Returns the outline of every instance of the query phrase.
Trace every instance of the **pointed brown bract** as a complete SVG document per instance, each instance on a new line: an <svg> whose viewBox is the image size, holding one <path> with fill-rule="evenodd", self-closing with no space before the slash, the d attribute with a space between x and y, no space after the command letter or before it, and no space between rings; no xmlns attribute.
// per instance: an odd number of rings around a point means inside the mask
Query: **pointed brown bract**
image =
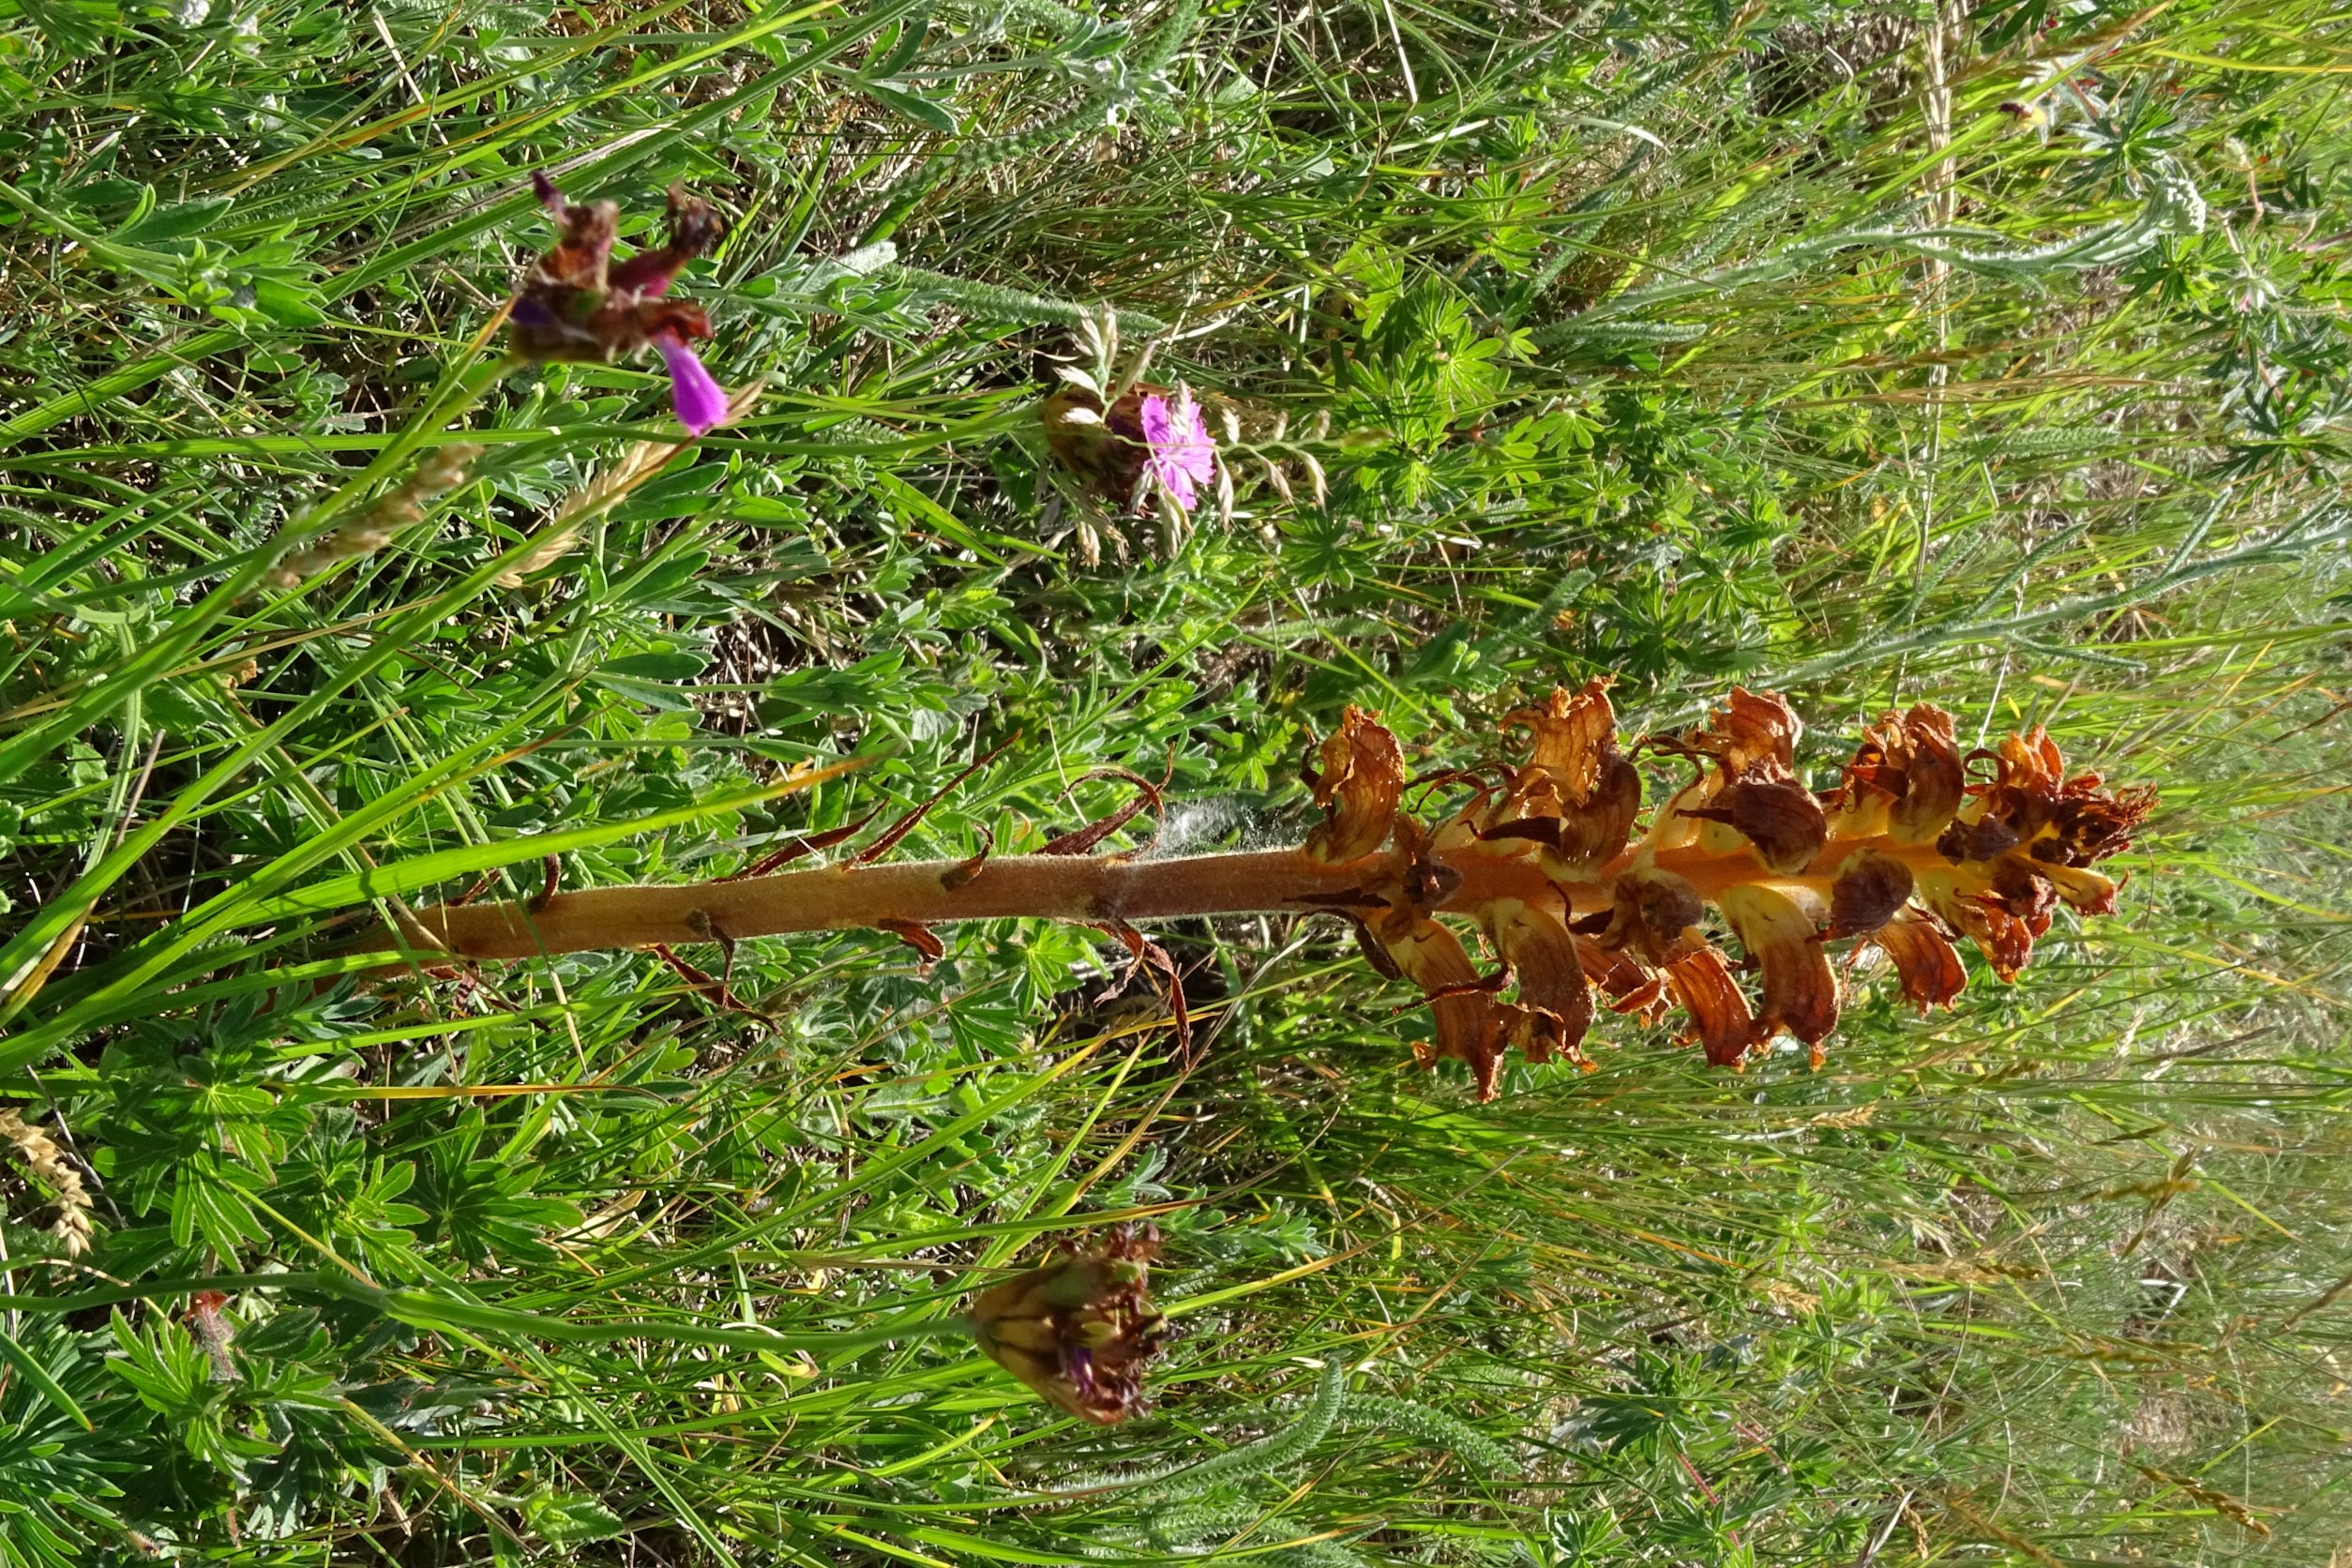
<svg viewBox="0 0 2352 1568"><path fill-rule="evenodd" d="M1610 1010L1653 1021L1666 1002L1666 987L1659 976L1621 953L1609 951L1599 942L1579 933L1576 937L1577 953L1587 977L1593 986L1607 996Z"/></svg>
<svg viewBox="0 0 2352 1568"><path fill-rule="evenodd" d="M1606 695L1607 681L1597 677L1576 695L1555 688L1545 706L1516 711L1506 717L1506 726L1526 726L1534 733L1528 764L1509 772L1507 787L1486 808L1476 827L1478 838L1500 850L1533 846L1544 867L1557 876L1575 876L1608 861L1623 850L1641 806L1639 772L1617 750L1614 712Z"/></svg>
<svg viewBox="0 0 2352 1568"><path fill-rule="evenodd" d="M1590 1066L1580 1048L1593 1019L1594 1006L1577 941L1557 914L1516 898L1504 898L1489 903L1483 912L1495 945L1517 984L1517 1003L1507 1022L1510 1042L1518 1045L1530 1062L1542 1063L1558 1056Z"/></svg>
<svg viewBox="0 0 2352 1568"><path fill-rule="evenodd" d="M934 963L944 955L944 943L929 927L920 923L896 920L877 921L877 927L897 937L918 954L921 972L927 973Z"/></svg>
<svg viewBox="0 0 2352 1568"><path fill-rule="evenodd" d="M1070 1414L1097 1425L1114 1425L1144 1410L1142 1380L1145 1368L1168 1341L1167 1319L1152 1307L1148 1287L1150 1263L1159 1251L1160 1236L1151 1225L1113 1225L1096 1246L1057 1255L1044 1265L978 1293L966 1312L979 1349L1036 1393Z"/></svg>
<svg viewBox="0 0 2352 1568"><path fill-rule="evenodd" d="M665 242L660 247L642 251L611 267L608 278L612 290L650 299L664 295L676 274L692 261L711 251L724 235L724 226L705 201L686 194L682 186L671 186L667 194Z"/></svg>
<svg viewBox="0 0 2352 1568"><path fill-rule="evenodd" d="M1724 956L1712 947L1702 947L1666 968L1664 977L1667 990L1691 1018L1692 1031L1702 1043L1711 1066L1737 1066L1758 1038L1755 1017Z"/></svg>
<svg viewBox="0 0 2352 1568"><path fill-rule="evenodd" d="M1326 809L1327 820L1310 835L1304 847L1307 855L1325 864L1345 865L1373 853L1390 837L1405 782L1402 754L1394 735L1361 709L1349 705L1337 731L1320 746L1319 771L1308 777L1316 804Z"/></svg>
<svg viewBox="0 0 2352 1568"><path fill-rule="evenodd" d="M1967 976L1960 956L1933 917L1915 909L1906 911L1873 933L1869 940L1885 953L1896 971L1904 995L1922 1016L1937 1005L1949 1006L1965 988Z"/></svg>
<svg viewBox="0 0 2352 1568"><path fill-rule="evenodd" d="M1821 940L1817 897L1796 896L1796 889L1752 883L1726 888L1716 901L1748 956L1759 965L1762 974L1762 1007L1758 1022L1758 1035L1768 1036L1776 1029L1784 1029L1809 1047L1816 1047L1834 1029L1839 1012L1839 991Z"/></svg>
<svg viewBox="0 0 2352 1568"><path fill-rule="evenodd" d="M1834 796L1845 818L1837 830L1853 837L1882 833L1904 844L1932 843L1951 822L1964 797L1966 780L1952 716L1931 705L1920 703L1902 716L1890 712L1864 732L1864 740Z"/></svg>
<svg viewBox="0 0 2352 1568"><path fill-rule="evenodd" d="M1499 1076L1508 1019L1486 988L1462 943L1450 928L1435 920L1398 911L1373 924L1375 939L1400 972L1419 986L1429 999L1435 1028L1435 1041L1419 1051L1425 1064L1445 1059L1462 1061L1470 1069L1481 1099L1492 1097Z"/></svg>
<svg viewBox="0 0 2352 1568"><path fill-rule="evenodd" d="M1467 1063L1481 1097L1493 1093L1507 1045L1539 1063L1561 1055L1579 1062L1599 990L1615 1010L1652 1018L1680 1005L1713 1064L1736 1065L1779 1033L1806 1044L1816 1065L1840 1015L1841 988L1826 944L1854 939L1886 953L1907 1000L1922 1011L1952 1002L1967 977L1946 928L1973 940L1999 976L2013 978L2064 902L2084 914L2112 912L2117 887L2088 865L2125 846L2154 803L2148 792L2107 792L2093 774L2066 778L2056 746L2038 730L1983 754L1993 776L1969 784L1950 715L1924 703L1871 727L1839 787L1816 798L1794 771L1801 722L1781 698L1737 689L1705 727L1654 746L1701 762L1701 775L1661 807L1636 839L1640 777L1619 751L1603 681L1508 716L1531 736L1527 760L1494 784L1472 778L1472 800L1433 831L1398 812L1404 771L1396 742L1366 714L1350 707L1309 779L1328 817L1304 846L1308 858L1334 867L1375 856L1355 886L1314 900L1352 914L1381 969L1417 983L1436 1012L1436 1039L1422 1055ZM1488 978L1440 914L1472 916L1501 961ZM1716 942L1726 931L1746 961L1737 967ZM1755 1003L1738 978L1741 966L1758 974Z"/></svg>

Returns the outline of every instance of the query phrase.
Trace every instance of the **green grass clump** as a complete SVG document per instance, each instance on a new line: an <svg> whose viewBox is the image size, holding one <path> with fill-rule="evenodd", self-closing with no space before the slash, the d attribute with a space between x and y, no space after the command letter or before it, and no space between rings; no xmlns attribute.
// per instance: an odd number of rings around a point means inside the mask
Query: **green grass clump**
<svg viewBox="0 0 2352 1568"><path fill-rule="evenodd" d="M343 6L0 6L0 1562L1025 1563L2328 1563L2346 1523L2346 758L2347 115L2343 18L2305 0L1842 7L1020 4ZM1478 763L1514 706L1602 672L1634 732L1686 722L1736 682L1789 694L1817 786L1880 708L1924 699L1961 713L1965 745L2043 723L2079 765L2162 790L2117 916L2058 925L2016 987L1979 971L1956 1008L1922 1020L1864 985L1821 1072L1785 1053L1727 1076L1633 1018L1604 1021L1593 1071L1514 1064L1494 1103L1407 1064L1428 1019L1326 920L1238 917L1160 930L1193 999L1189 1049L1155 1003L1102 998L1122 951L1101 931L1006 921L950 928L938 963L866 931L361 982L344 939L413 905L573 887L718 877L801 837L938 799L901 854L1032 851L1167 775L1162 848L1257 845L1310 817L1297 759L1350 701L1382 711L1425 773ZM682 451L656 364L503 366L492 324L549 232L529 173L621 205L625 246L649 246L670 185L708 196L731 233L680 284L713 311L712 369L751 401ZM1099 1431L1059 1416L941 1329L973 1289L1077 1230L1132 1216L1166 1234L1159 1300L1181 1328L1148 1419ZM1234 515L1179 531L1096 507L1049 461L1034 410L1052 363L1110 346L1233 418Z"/></svg>

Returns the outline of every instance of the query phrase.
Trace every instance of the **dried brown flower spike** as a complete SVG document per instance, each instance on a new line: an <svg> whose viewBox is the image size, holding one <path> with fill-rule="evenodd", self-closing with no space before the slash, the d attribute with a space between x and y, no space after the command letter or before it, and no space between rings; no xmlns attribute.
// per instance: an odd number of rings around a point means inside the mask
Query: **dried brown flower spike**
<svg viewBox="0 0 2352 1568"><path fill-rule="evenodd" d="M1063 1255L976 1295L967 1312L978 1348L1033 1391L1072 1415L1098 1425L1117 1424L1143 1410L1143 1370L1168 1342L1167 1319L1152 1308L1148 1289L1149 1265L1161 1244L1154 1227L1122 1224L1111 1227L1097 1246Z"/></svg>
<svg viewBox="0 0 2352 1568"><path fill-rule="evenodd" d="M2017 974L2060 900L2085 914L2112 912L2117 884L2086 867L2122 848L2154 804L2150 791L2105 792L2094 774L2067 780L2056 746L2040 729L1963 761L1949 715L1924 704L1871 729L1839 787L1817 797L1793 772L1801 722L1781 698L1737 689L1708 727L1651 744L1699 763L1699 776L1667 800L1636 839L1640 776L1618 751L1604 682L1510 717L1534 733L1529 763L1478 788L1468 805L1432 833L1392 810L1403 786L1401 757L1377 724L1352 709L1324 757L1349 760L1349 772L1316 784L1330 819L1319 832L1351 848L1388 843L1351 888L1316 894L1311 901L1356 917L1378 961L1423 986L1438 1025L1428 1055L1465 1061L1484 1095L1492 1093L1506 1042L1536 1060L1578 1055L1597 985L1619 1010L1651 1014L1679 1003L1713 1063L1729 1066L1782 1031L1818 1049L1839 1018L1840 991L1824 942L1851 938L1882 949L1918 1007L1950 1003L1966 979L1946 928L1972 939L2005 980ZM1760 1006L1753 1007L1702 922L1710 906L1761 977ZM1443 910L1474 917L1502 963L1482 980L1457 936L1432 917ZM1990 782L1968 783L1967 761L1991 761ZM1371 820L1391 809L1390 832L1378 836Z"/></svg>
<svg viewBox="0 0 2352 1568"><path fill-rule="evenodd" d="M1507 716L1506 731L1528 733L1522 765L1431 780L1469 788L1468 800L1433 825L1407 812L1405 759L1394 734L1352 707L1305 773L1325 820L1296 847L1170 858L1086 853L1135 810L1048 841L1042 852L919 863L871 863L926 807L844 864L692 885L552 891L530 901L424 910L403 934L462 958L506 959L610 946L672 947L794 931L865 927L904 934L966 919L1025 917L1078 921L1129 937L1151 920L1248 912L1321 910L1354 920L1365 953L1383 972L1411 978L1431 1003L1437 1029L1423 1056L1464 1061L1483 1096L1493 1093L1506 1050L1576 1060L1599 1003L1651 1018L1681 1006L1711 1063L1733 1066L1780 1032L1818 1048L1838 1019L1842 995L1825 943L1850 941L1882 951L1909 1000L1922 1010L1952 1000L1967 979L1952 936L1969 937L2004 979L2022 970L2061 901L2083 913L2110 913L2118 887L2090 866L2123 848L2155 803L2148 791L2107 792L2095 775L2067 777L2056 746L2040 729L1964 758L1950 716L1924 704L1874 725L1835 789L1810 792L1794 768L1802 724L1781 698L1737 689L1707 726L1649 745L1695 764L1696 775L1640 824L1641 776L1619 746L1603 680ZM1500 964L1484 975L1450 914L1473 922ZM1737 940L1738 963L1716 943L1718 927ZM1748 969L1761 978L1753 1000L1738 976Z"/></svg>

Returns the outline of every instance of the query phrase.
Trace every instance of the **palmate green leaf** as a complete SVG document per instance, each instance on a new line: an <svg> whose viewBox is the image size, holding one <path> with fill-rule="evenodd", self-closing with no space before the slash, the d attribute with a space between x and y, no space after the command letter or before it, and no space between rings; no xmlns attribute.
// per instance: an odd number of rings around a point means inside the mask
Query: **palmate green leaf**
<svg viewBox="0 0 2352 1568"><path fill-rule="evenodd" d="M167 1320L142 1334L118 1311L110 1318L110 1329L120 1358L108 1362L108 1369L130 1387L140 1400L167 1420L185 1426L210 1422L219 1395L212 1382L210 1364L189 1333Z"/></svg>
<svg viewBox="0 0 2352 1568"><path fill-rule="evenodd" d="M109 236L117 243L131 246L154 246L205 234L234 204L230 199L217 197L165 205L155 205L151 187L143 200L143 210L129 222Z"/></svg>
<svg viewBox="0 0 2352 1568"><path fill-rule="evenodd" d="M168 1220L171 1238L183 1249L202 1244L234 1267L252 1243L266 1239L269 1233L249 1199L266 1181L249 1168L206 1152L199 1153L175 1170L168 1193Z"/></svg>
<svg viewBox="0 0 2352 1568"><path fill-rule="evenodd" d="M657 652L626 656L607 662L600 667L600 674L626 677L638 682L688 682L707 668L707 659L697 654L683 652Z"/></svg>
<svg viewBox="0 0 2352 1568"><path fill-rule="evenodd" d="M626 1527L622 1517L590 1495L546 1492L530 1499L524 1507L525 1522L537 1538L557 1549L569 1549L620 1535Z"/></svg>
<svg viewBox="0 0 2352 1568"><path fill-rule="evenodd" d="M689 713L695 711L696 705L691 692L665 683L604 672L592 677L596 684L624 698L656 710L673 713Z"/></svg>
<svg viewBox="0 0 2352 1568"><path fill-rule="evenodd" d="M114 1510L123 1495L120 1479L135 1475L140 1466L130 1457L147 1428L143 1410L99 1364L100 1336L75 1335L50 1322L20 1319L8 1339L26 1359L12 1363L8 1382L0 1391L0 1417L7 1421L12 1440L0 1447L0 1550L12 1561L58 1568L83 1562L123 1526ZM40 1368L40 1379L20 1375L27 1364Z"/></svg>

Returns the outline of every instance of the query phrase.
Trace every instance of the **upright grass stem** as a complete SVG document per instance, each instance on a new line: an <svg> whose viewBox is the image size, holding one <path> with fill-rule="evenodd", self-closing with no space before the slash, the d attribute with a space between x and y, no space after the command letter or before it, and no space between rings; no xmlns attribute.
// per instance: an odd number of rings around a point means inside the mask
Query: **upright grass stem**
<svg viewBox="0 0 2352 1568"><path fill-rule="evenodd" d="M571 1344L606 1344L652 1339L752 1350L845 1352L923 1338L972 1337L972 1321L962 1314L884 1326L847 1330L781 1332L658 1319L631 1319L588 1322L471 1302L435 1291L379 1288L340 1274L319 1272L191 1276L58 1296L10 1295L7 1300L10 1311L52 1315L204 1292L268 1291L330 1295L377 1310L384 1316L430 1332L462 1331Z"/></svg>

